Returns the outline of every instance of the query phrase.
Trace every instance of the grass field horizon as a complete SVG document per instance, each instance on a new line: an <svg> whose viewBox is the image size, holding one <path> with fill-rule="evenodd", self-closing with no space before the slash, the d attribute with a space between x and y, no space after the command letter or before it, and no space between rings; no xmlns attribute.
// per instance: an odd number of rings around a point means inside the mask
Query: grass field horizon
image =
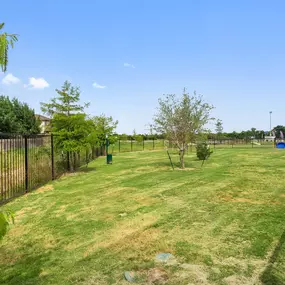
<svg viewBox="0 0 285 285"><path fill-rule="evenodd" d="M3 207L14 210L16 221L0 245L0 284L37 284L41 285L66 284L129 284L123 277L124 271L135 271L140 277L137 284L151 284L148 278L150 270L157 269L163 271L167 277L164 281L167 285L213 284L228 285L257 284L278 285L285 284L285 249L283 245L285 238L284 230L285 208L285 151L273 148L217 148L202 168L193 151L186 155L186 170L172 169L165 151L126 152L114 155L114 165L107 165L104 157L99 158L80 171L66 176L22 197L18 198ZM177 260L177 265L165 266L154 262L155 255L161 252L170 252ZM177 167L178 157L173 154L173 160Z"/></svg>

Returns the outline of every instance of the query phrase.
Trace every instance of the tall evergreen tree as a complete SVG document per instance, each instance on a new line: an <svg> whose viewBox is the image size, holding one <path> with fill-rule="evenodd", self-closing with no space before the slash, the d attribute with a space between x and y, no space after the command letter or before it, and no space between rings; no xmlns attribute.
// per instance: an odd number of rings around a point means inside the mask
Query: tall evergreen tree
<svg viewBox="0 0 285 285"><path fill-rule="evenodd" d="M69 81L65 81L61 89L56 89L58 96L50 100L50 103L41 103L42 111L50 116L51 116L51 131L56 134L55 139L56 145L67 152L68 162L72 160L69 154L77 152L89 144L88 136L92 130L92 122L88 119L86 114L84 111L88 104L81 105L79 104L80 98L80 89L77 87L73 87ZM70 171L74 169L76 163L73 159L73 164L69 164Z"/></svg>

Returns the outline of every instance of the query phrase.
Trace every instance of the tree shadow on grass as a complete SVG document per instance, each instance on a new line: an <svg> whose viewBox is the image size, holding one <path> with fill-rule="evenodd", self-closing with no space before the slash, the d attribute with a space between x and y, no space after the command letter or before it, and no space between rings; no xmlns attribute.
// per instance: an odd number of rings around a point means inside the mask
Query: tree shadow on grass
<svg viewBox="0 0 285 285"><path fill-rule="evenodd" d="M18 285L20 284L25 285L36 284L40 284L43 280L49 276L41 276L42 271L46 264L50 258L50 253L46 252L47 253L41 253L35 254L35 253L24 256L19 257L13 264L14 265L8 264L1 264L0 284Z"/></svg>
<svg viewBox="0 0 285 285"><path fill-rule="evenodd" d="M285 230L284 230L279 240L277 245L274 250L270 258L267 266L263 272L260 278L260 279L264 285L284 285L285 283L285 256L283 257L282 255L282 250L283 250L285 254L285 250L283 247L285 240ZM282 267L282 262L279 262L282 257L284 260L283 265Z"/></svg>

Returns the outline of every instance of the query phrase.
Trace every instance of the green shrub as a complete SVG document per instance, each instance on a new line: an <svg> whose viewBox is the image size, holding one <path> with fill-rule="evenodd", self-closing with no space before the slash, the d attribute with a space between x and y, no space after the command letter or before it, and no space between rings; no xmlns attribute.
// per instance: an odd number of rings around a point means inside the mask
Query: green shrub
<svg viewBox="0 0 285 285"><path fill-rule="evenodd" d="M11 222L14 223L14 217L12 212L8 211L4 211L0 210L0 241L3 238L6 233L8 229L8 227Z"/></svg>
<svg viewBox="0 0 285 285"><path fill-rule="evenodd" d="M197 157L199 160L203 160L203 161L208 159L213 152L210 148L208 144L204 142L202 143L198 143L196 147L196 151Z"/></svg>

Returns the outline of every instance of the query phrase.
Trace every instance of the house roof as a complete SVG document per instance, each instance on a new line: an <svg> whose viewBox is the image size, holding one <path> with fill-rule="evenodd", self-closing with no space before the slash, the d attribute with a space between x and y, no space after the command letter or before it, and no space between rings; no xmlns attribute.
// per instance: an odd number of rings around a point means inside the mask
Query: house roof
<svg viewBox="0 0 285 285"><path fill-rule="evenodd" d="M38 120L43 121L51 121L51 119L42 115L36 114L35 116Z"/></svg>

